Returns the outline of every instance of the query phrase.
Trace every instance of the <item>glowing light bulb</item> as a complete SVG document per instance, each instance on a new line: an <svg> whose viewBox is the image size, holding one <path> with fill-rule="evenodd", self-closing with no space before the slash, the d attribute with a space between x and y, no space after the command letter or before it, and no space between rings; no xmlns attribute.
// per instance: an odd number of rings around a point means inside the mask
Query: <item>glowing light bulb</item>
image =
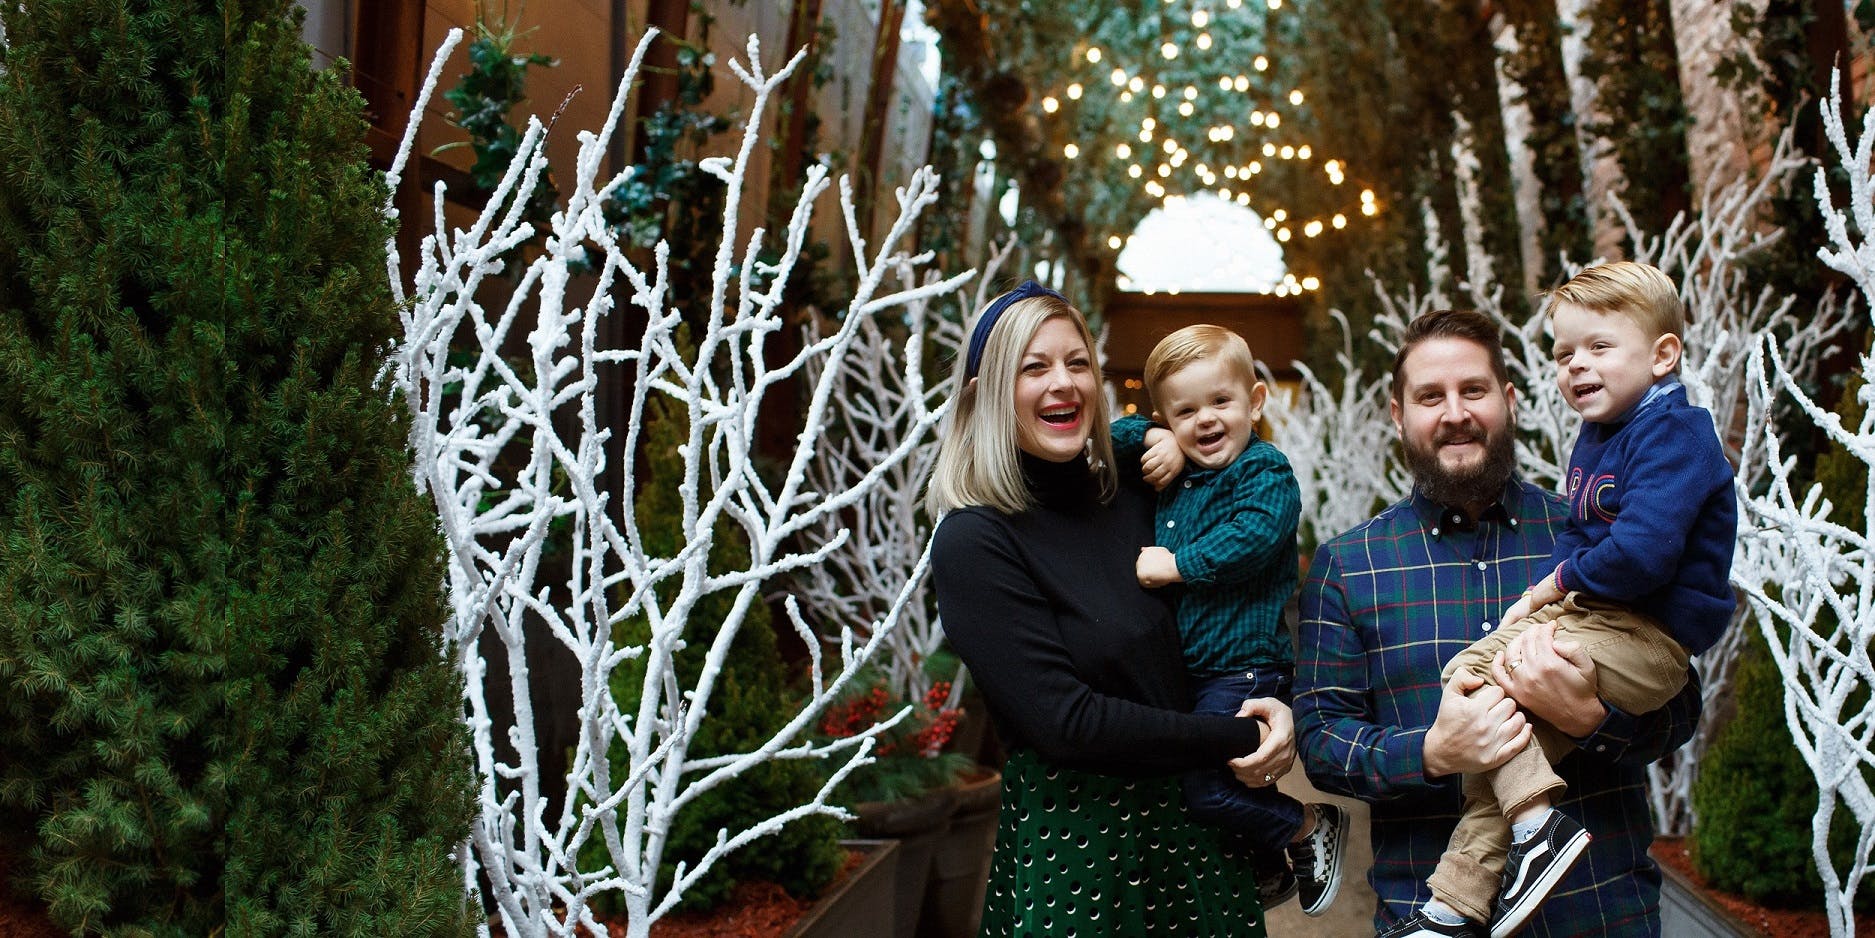
<svg viewBox="0 0 1875 938"><path fill-rule="evenodd" d="M1206 27L1209 21L1209 12L1203 9L1200 9L1193 12L1191 18L1192 25L1196 28L1202 29Z"/></svg>
<svg viewBox="0 0 1875 938"><path fill-rule="evenodd" d="M1238 178L1238 172L1236 166L1226 166L1224 173L1227 179L1234 179Z"/></svg>
<svg viewBox="0 0 1875 938"><path fill-rule="evenodd" d="M1289 145L1285 145L1280 148L1279 154L1280 158L1287 160L1293 158L1295 154L1295 150L1293 146Z"/></svg>
<svg viewBox="0 0 1875 938"><path fill-rule="evenodd" d="M1319 289L1320 285L1319 279L1313 276L1309 276L1302 279L1301 284L1303 289L1311 292Z"/></svg>
<svg viewBox="0 0 1875 938"><path fill-rule="evenodd" d="M1373 203L1369 202L1364 204L1361 208L1362 214L1370 217L1376 214L1377 210L1377 206Z"/></svg>
<svg viewBox="0 0 1875 938"><path fill-rule="evenodd" d="M1263 165L1258 161L1252 161L1247 168L1248 172L1253 175L1260 173Z"/></svg>
<svg viewBox="0 0 1875 938"><path fill-rule="evenodd" d="M1287 227L1279 228L1276 233L1277 241L1286 243L1291 240L1292 235L1290 231Z"/></svg>
<svg viewBox="0 0 1875 938"><path fill-rule="evenodd" d="M1272 218L1264 218L1264 224L1267 230L1274 230L1277 224L1277 222Z"/></svg>
<svg viewBox="0 0 1875 938"><path fill-rule="evenodd" d="M1111 250L1119 250L1122 245L1122 240L1116 235L1109 237L1107 243Z"/></svg>
<svg viewBox="0 0 1875 938"><path fill-rule="evenodd" d="M1134 98L1132 91L1123 91L1120 96L1120 100L1123 102L1131 102Z"/></svg>
<svg viewBox="0 0 1875 938"><path fill-rule="evenodd" d="M1069 85L1066 90L1067 97L1073 100L1079 100L1083 96L1084 90L1083 85L1077 82Z"/></svg>
<svg viewBox="0 0 1875 938"><path fill-rule="evenodd" d="M1150 142L1152 139L1152 132L1149 130L1142 130L1139 135L1139 138L1142 143Z"/></svg>
<svg viewBox="0 0 1875 938"><path fill-rule="evenodd" d="M1116 86L1124 86L1127 82L1127 77L1125 71L1120 68L1114 68L1110 75L1111 82Z"/></svg>
<svg viewBox="0 0 1875 938"><path fill-rule="evenodd" d="M1131 147L1127 144L1123 142L1116 146L1115 153L1117 159L1126 159L1130 157L1131 153Z"/></svg>
<svg viewBox="0 0 1875 938"><path fill-rule="evenodd" d="M1273 157L1276 152L1275 144L1266 142L1262 148L1262 152L1265 157Z"/></svg>
<svg viewBox="0 0 1875 938"><path fill-rule="evenodd" d="M1202 176L1209 176L1213 175L1209 168L1203 163L1199 163L1194 166L1194 172Z"/></svg>
<svg viewBox="0 0 1875 938"><path fill-rule="evenodd" d="M1261 126L1265 125L1266 115L1259 110L1251 113L1250 120L1253 126Z"/></svg>
<svg viewBox="0 0 1875 938"><path fill-rule="evenodd" d="M1157 168L1157 172L1160 177L1163 178L1169 177L1172 171L1172 167L1162 162Z"/></svg>
<svg viewBox="0 0 1875 938"><path fill-rule="evenodd" d="M1268 5L1269 9L1274 10L1280 9L1282 5L1282 0L1268 0Z"/></svg>
<svg viewBox="0 0 1875 938"><path fill-rule="evenodd" d="M1260 72L1268 70L1269 65L1269 59L1263 55L1257 55L1253 61L1253 66L1255 70Z"/></svg>
<svg viewBox="0 0 1875 938"><path fill-rule="evenodd" d="M1161 84L1155 84L1152 90L1153 97L1156 99L1163 99L1166 93L1165 87Z"/></svg>
<svg viewBox="0 0 1875 938"><path fill-rule="evenodd" d="M1279 114L1273 112L1267 115L1266 122L1266 126L1273 129L1280 126L1281 119Z"/></svg>
<svg viewBox="0 0 1875 938"><path fill-rule="evenodd" d="M1085 54L1086 60L1091 64L1098 64L1102 58L1102 50L1098 47L1090 47Z"/></svg>
<svg viewBox="0 0 1875 938"><path fill-rule="evenodd" d="M1304 235L1311 238L1315 237L1321 233L1324 228L1320 220L1310 220L1304 227Z"/></svg>
<svg viewBox="0 0 1875 938"><path fill-rule="evenodd" d="M1078 158L1081 149L1075 143L1069 143L1063 147L1063 153L1066 158L1072 160Z"/></svg>
<svg viewBox="0 0 1875 938"><path fill-rule="evenodd" d="M1162 146L1166 154L1171 154L1177 151L1178 147L1175 141L1171 138L1167 138L1163 142Z"/></svg>
<svg viewBox="0 0 1875 938"><path fill-rule="evenodd" d="M1196 43L1200 50L1207 50L1211 48L1213 42L1211 35L1207 32L1201 32L1196 38Z"/></svg>
<svg viewBox="0 0 1875 938"><path fill-rule="evenodd" d="M1194 105L1190 101L1186 101L1179 104L1178 112L1181 116L1188 117L1192 116L1195 111Z"/></svg>
<svg viewBox="0 0 1875 938"><path fill-rule="evenodd" d="M1304 160L1310 159L1312 155L1312 149L1307 145L1301 145L1296 151L1297 158Z"/></svg>
<svg viewBox="0 0 1875 938"><path fill-rule="evenodd" d="M1142 176L1143 170L1141 166L1137 164L1131 164L1128 169L1128 174L1130 178L1138 179Z"/></svg>
<svg viewBox="0 0 1875 938"><path fill-rule="evenodd" d="M1219 80L1219 84L1220 90L1229 91L1232 89L1232 79L1228 76L1222 76Z"/></svg>
<svg viewBox="0 0 1875 938"><path fill-rule="evenodd" d="M1138 93L1144 90L1145 84L1143 78L1139 76L1134 76L1127 84L1128 90L1133 92Z"/></svg>
<svg viewBox="0 0 1875 938"><path fill-rule="evenodd" d="M1303 91L1296 89L1290 92L1288 99L1291 105L1298 106L1302 105L1304 100Z"/></svg>
<svg viewBox="0 0 1875 938"><path fill-rule="evenodd" d="M1248 206L1250 200L1247 192L1240 192L1236 197L1236 202L1241 206Z"/></svg>
<svg viewBox="0 0 1875 938"><path fill-rule="evenodd" d="M1271 217L1279 223L1287 219L1287 213L1285 209L1279 208L1272 213Z"/></svg>
<svg viewBox="0 0 1875 938"><path fill-rule="evenodd" d="M1360 199L1363 203L1367 203L1371 204L1375 199L1374 192L1370 189L1364 189L1360 195Z"/></svg>
<svg viewBox="0 0 1875 938"><path fill-rule="evenodd" d="M1186 100L1195 100L1198 93L1195 86L1187 85L1183 90L1183 95Z"/></svg>
<svg viewBox="0 0 1875 938"><path fill-rule="evenodd" d="M1348 220L1344 214L1338 213L1331 219L1332 226L1338 230L1345 228Z"/></svg>
<svg viewBox="0 0 1875 938"><path fill-rule="evenodd" d="M1145 117L1141 123L1142 129L1151 130L1156 127L1156 121L1151 117Z"/></svg>
<svg viewBox="0 0 1875 938"><path fill-rule="evenodd" d="M1178 46L1174 43L1169 41L1162 44L1160 51L1163 57L1168 60L1176 59L1179 52Z"/></svg>
<svg viewBox="0 0 1875 938"><path fill-rule="evenodd" d="M1055 113L1059 107L1059 102L1054 96L1048 96L1043 98L1041 103L1044 111L1051 114Z"/></svg>
<svg viewBox="0 0 1875 938"><path fill-rule="evenodd" d="M1242 93L1248 91L1249 82L1247 76L1239 75L1233 79L1232 85L1237 92Z"/></svg>

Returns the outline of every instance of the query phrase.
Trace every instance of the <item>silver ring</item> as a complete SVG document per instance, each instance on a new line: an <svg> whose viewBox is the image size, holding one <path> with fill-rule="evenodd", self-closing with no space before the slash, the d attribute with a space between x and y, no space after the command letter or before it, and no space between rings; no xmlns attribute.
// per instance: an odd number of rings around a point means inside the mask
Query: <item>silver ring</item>
<svg viewBox="0 0 1875 938"><path fill-rule="evenodd" d="M1507 663L1507 671L1510 673L1514 673L1523 661L1520 658Z"/></svg>

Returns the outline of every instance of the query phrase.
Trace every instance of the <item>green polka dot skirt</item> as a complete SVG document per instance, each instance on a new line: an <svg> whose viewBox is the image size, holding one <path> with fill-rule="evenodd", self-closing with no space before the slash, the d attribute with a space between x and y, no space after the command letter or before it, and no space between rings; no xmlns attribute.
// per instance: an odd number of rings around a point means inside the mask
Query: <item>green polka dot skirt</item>
<svg viewBox="0 0 1875 938"><path fill-rule="evenodd" d="M1085 938L1144 935L1246 937L1266 935L1251 865L1224 852L1219 831L1191 821L1182 808L1177 777L1120 778L1048 765L1029 750L1016 750L1005 767L999 825L980 935L998 938Z"/></svg>

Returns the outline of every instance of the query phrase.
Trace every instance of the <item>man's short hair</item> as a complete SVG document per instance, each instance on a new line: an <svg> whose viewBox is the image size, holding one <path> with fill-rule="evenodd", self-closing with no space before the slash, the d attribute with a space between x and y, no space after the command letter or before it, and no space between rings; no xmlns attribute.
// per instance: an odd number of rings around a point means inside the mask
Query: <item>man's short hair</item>
<svg viewBox="0 0 1875 938"><path fill-rule="evenodd" d="M1502 386L1510 382L1499 326L1491 319L1475 310L1434 310L1415 318L1407 325L1401 346L1393 362L1391 396L1394 401L1401 401L1403 393L1402 379L1405 360L1417 345L1428 340L1440 338L1456 338L1474 342L1486 351L1494 375Z"/></svg>
<svg viewBox="0 0 1875 938"><path fill-rule="evenodd" d="M1257 381L1254 357L1246 341L1232 330L1212 324L1195 324L1180 329L1161 339L1151 351L1144 365L1144 382L1156 405L1159 397L1159 387L1162 381L1198 361L1212 358L1220 361L1248 388L1253 387Z"/></svg>
<svg viewBox="0 0 1875 938"><path fill-rule="evenodd" d="M1553 316L1558 303L1564 303L1600 314L1620 314L1632 321L1652 340L1668 334L1683 336L1686 318L1685 307L1672 280L1655 266L1631 261L1617 261L1589 267L1549 293L1548 314Z"/></svg>

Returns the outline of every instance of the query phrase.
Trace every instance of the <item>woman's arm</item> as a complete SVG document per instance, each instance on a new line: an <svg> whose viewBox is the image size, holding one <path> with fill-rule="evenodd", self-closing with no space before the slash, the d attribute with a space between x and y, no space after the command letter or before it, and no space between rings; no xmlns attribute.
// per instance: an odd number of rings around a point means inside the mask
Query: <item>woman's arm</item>
<svg viewBox="0 0 1875 938"><path fill-rule="evenodd" d="M1007 526L982 513L965 509L946 516L933 538L933 570L940 615L946 634L1014 744L1027 745L1049 760L1112 774L1152 774L1217 766L1258 749L1257 720L1193 714L1152 706L1105 693L1088 684L1079 674L1058 626L1056 614L1038 587Z"/></svg>

